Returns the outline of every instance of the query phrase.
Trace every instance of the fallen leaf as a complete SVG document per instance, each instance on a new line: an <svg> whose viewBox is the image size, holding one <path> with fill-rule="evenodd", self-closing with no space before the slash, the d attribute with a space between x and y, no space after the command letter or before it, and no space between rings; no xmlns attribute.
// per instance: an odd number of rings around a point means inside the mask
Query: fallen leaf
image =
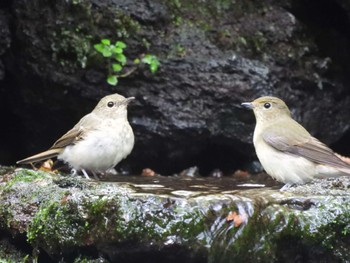
<svg viewBox="0 0 350 263"><path fill-rule="evenodd" d="M156 175L155 171L151 170L153 169L148 168L144 168L142 171L141 176L154 176Z"/></svg>
<svg viewBox="0 0 350 263"><path fill-rule="evenodd" d="M65 205L68 201L69 197L69 195L65 195L61 200L60 203L61 205Z"/></svg>
<svg viewBox="0 0 350 263"><path fill-rule="evenodd" d="M247 214L246 213L240 214L234 211L231 211L226 218L226 221L229 222L233 221L235 227L239 227L242 223L246 223L248 218Z"/></svg>
<svg viewBox="0 0 350 263"><path fill-rule="evenodd" d="M52 172L53 162L51 159L49 159L43 163L40 167L39 170L48 172Z"/></svg>
<svg viewBox="0 0 350 263"><path fill-rule="evenodd" d="M237 170L236 170L233 175L234 177L245 178L249 176L249 173L247 171Z"/></svg>

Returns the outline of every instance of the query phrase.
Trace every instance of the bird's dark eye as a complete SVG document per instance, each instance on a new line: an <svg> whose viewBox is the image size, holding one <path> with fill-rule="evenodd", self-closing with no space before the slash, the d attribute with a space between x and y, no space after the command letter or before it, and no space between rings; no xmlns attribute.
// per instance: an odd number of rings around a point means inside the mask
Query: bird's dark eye
<svg viewBox="0 0 350 263"><path fill-rule="evenodd" d="M114 106L114 102L111 101L107 103L108 108L109 107L113 107Z"/></svg>
<svg viewBox="0 0 350 263"><path fill-rule="evenodd" d="M265 103L264 106L265 109L269 109L271 106L271 104L269 103Z"/></svg>

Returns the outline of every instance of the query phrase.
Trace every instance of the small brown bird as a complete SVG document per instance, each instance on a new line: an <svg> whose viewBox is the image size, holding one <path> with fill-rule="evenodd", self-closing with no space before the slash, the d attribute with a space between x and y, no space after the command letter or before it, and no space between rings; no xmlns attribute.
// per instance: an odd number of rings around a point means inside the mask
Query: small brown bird
<svg viewBox="0 0 350 263"><path fill-rule="evenodd" d="M275 179L286 184L283 190L294 184L303 184L310 181L314 178L321 178L336 177L346 175L350 175L350 165L341 160L333 151L324 144L312 136L306 129L293 119L287 106L281 99L274 97L267 96L256 99L252 102L242 103L242 106L253 109L256 119L256 125L253 140L257 156L266 172Z"/></svg>
<svg viewBox="0 0 350 263"><path fill-rule="evenodd" d="M86 115L70 130L54 143L54 145L48 150L17 162L17 164L23 164L36 162L55 157L69 164L74 172L82 171L85 177L89 178L86 170L91 171L96 178L96 173L102 173L112 168L129 155L133 148L134 144L134 135L131 127L127 119L127 105L135 97L126 98L118 94L114 94L102 98L92 112Z"/></svg>

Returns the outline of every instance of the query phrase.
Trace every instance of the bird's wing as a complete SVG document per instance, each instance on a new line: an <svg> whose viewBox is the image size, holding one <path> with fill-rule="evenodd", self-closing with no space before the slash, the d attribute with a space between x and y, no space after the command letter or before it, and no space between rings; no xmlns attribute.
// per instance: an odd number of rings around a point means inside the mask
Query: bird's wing
<svg viewBox="0 0 350 263"><path fill-rule="evenodd" d="M40 161L55 157L63 151L66 146L77 143L79 140L83 139L85 134L87 130L91 131L91 130L95 129L99 120L92 112L82 118L75 126L55 142L51 148L46 151L40 153L29 157L24 159L17 162L19 164L31 163Z"/></svg>
<svg viewBox="0 0 350 263"><path fill-rule="evenodd" d="M77 143L79 140L83 139L85 134L87 130L92 130L93 128L91 124L94 123L96 126L96 122L93 122L92 119L97 118L92 114L90 113L82 118L75 126L60 138L56 141L50 149L63 148L69 145Z"/></svg>
<svg viewBox="0 0 350 263"><path fill-rule="evenodd" d="M309 160L319 164L328 165L339 168L350 169L349 165L336 156L334 152L324 144L315 138L310 135L302 126L295 122L294 125L282 126L275 127L272 129L267 129L262 133L262 137L265 142L276 149L281 151L303 157Z"/></svg>
<svg viewBox="0 0 350 263"><path fill-rule="evenodd" d="M84 128L82 127L78 128L74 127L74 128L70 130L60 138L56 141L50 149L63 148L71 144L74 144L82 138L84 133Z"/></svg>

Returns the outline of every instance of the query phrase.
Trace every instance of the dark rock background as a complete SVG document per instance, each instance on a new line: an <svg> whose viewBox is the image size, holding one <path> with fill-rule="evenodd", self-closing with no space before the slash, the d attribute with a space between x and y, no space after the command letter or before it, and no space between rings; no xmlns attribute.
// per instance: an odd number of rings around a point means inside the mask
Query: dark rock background
<svg viewBox="0 0 350 263"><path fill-rule="evenodd" d="M136 96L137 100L130 106L129 115L137 139L134 151L119 168L138 174L142 168L149 167L163 174L170 174L194 165L199 166L201 174L207 174L217 168L227 172L244 167L256 158L252 145L252 134L255 120L252 113L239 108L240 103L264 95L274 95L283 98L290 107L295 117L314 135L344 155L349 155L350 127L349 51L350 43L350 2L325 0L300 1L216 1L154 0L150 1L122 0L80 0L60 1L38 0L7 0L0 3L0 115L2 121L0 135L0 164L14 164L16 160L46 149L84 115L90 111L102 96L115 92L128 96ZM104 63L92 46L103 38L124 41L128 46L126 53L130 59L145 53L157 54L162 63L158 72L152 76L145 68L141 68L132 75L120 80L117 87L110 86L105 82L106 71Z"/></svg>

